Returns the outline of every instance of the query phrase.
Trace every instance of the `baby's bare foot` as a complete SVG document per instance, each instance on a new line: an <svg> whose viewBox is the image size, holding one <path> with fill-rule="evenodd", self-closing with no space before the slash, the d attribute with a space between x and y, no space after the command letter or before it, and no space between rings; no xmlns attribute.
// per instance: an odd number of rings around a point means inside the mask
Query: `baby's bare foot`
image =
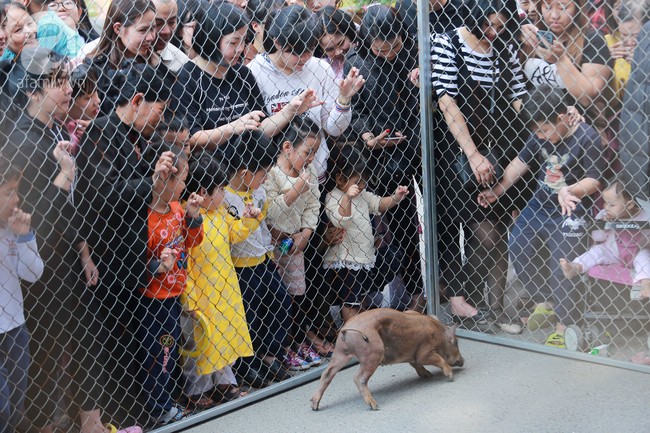
<svg viewBox="0 0 650 433"><path fill-rule="evenodd" d="M640 289L639 299L650 299L650 279L643 279L645 280L641 280L641 291Z"/></svg>
<svg viewBox="0 0 650 433"><path fill-rule="evenodd" d="M581 265L574 264L563 258L559 262L564 275L567 279L571 279L580 273L581 269Z"/></svg>

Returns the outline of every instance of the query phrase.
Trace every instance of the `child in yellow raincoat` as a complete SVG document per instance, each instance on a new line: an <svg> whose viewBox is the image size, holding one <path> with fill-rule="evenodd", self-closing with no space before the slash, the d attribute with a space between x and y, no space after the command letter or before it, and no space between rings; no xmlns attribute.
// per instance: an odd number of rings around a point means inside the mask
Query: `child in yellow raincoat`
<svg viewBox="0 0 650 433"><path fill-rule="evenodd" d="M203 243L189 251L187 291L182 295L183 307L186 312L184 329L190 328L185 334L193 337L194 350L183 350L183 370L186 380L184 392L189 398L190 405L197 409L206 409L221 402L238 398L241 394L231 367L238 358L250 356L254 354L237 276L231 258L230 245L246 239L259 225L263 217L260 209L250 207L241 219L233 217L223 205L224 188L229 179L220 163L208 155L194 161L190 169L192 188L202 192L204 199L202 209L205 238Z"/></svg>

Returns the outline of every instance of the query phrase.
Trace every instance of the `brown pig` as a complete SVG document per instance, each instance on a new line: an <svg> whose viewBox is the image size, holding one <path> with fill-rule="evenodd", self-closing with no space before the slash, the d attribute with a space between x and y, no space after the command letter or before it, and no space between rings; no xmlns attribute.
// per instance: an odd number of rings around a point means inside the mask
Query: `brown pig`
<svg viewBox="0 0 650 433"><path fill-rule="evenodd" d="M354 381L365 402L375 411L378 407L368 388L368 381L379 365L395 364L408 362L413 366L420 377L432 377L431 373L423 365L433 365L440 368L448 379L453 380L452 366L463 366L464 360L459 352L457 339L455 334L456 326L446 327L435 318L414 312L401 312L391 309L382 308L363 312L347 321L340 331L337 339L334 353L327 368L322 373L318 389L311 398L312 409L317 411L323 394L336 374L354 357L359 361L360 366L354 377Z"/></svg>

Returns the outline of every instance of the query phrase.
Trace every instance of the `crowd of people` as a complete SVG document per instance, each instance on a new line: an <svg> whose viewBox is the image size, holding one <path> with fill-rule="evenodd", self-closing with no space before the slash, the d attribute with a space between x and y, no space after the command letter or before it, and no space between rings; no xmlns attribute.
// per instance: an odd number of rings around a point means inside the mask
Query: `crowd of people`
<svg viewBox="0 0 650 433"><path fill-rule="evenodd" d="M576 276L599 264L622 261L633 270L640 298L650 298L650 233L620 239L606 232L597 247L589 248L589 220L647 221L647 214L620 177L621 113L638 37L649 16L645 0L429 0L431 77L419 75L415 2L367 6L356 19L328 0L111 0L101 32L94 31L84 0L3 0L0 8L0 432L56 432L65 412L82 433L139 433L244 395L322 363L333 352L337 324L377 304L373 296L388 284L402 285L406 299L395 307L424 313L426 302L415 189L422 187L422 145L433 149L441 294L449 301L452 318L472 330L495 323L503 333L552 327L545 344L565 349L565 326L581 320ZM509 260L529 293L515 317L505 311L506 278ZM432 143L420 142L420 109L433 112ZM419 107L421 80L432 80L429 107Z"/></svg>

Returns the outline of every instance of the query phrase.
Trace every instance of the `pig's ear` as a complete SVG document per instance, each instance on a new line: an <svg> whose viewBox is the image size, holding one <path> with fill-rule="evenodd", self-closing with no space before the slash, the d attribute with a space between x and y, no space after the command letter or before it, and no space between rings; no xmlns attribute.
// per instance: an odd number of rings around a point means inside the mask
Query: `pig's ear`
<svg viewBox="0 0 650 433"><path fill-rule="evenodd" d="M458 324L454 323L449 326L446 327L444 333L445 339L451 343L453 343L456 339L456 329L458 328Z"/></svg>

